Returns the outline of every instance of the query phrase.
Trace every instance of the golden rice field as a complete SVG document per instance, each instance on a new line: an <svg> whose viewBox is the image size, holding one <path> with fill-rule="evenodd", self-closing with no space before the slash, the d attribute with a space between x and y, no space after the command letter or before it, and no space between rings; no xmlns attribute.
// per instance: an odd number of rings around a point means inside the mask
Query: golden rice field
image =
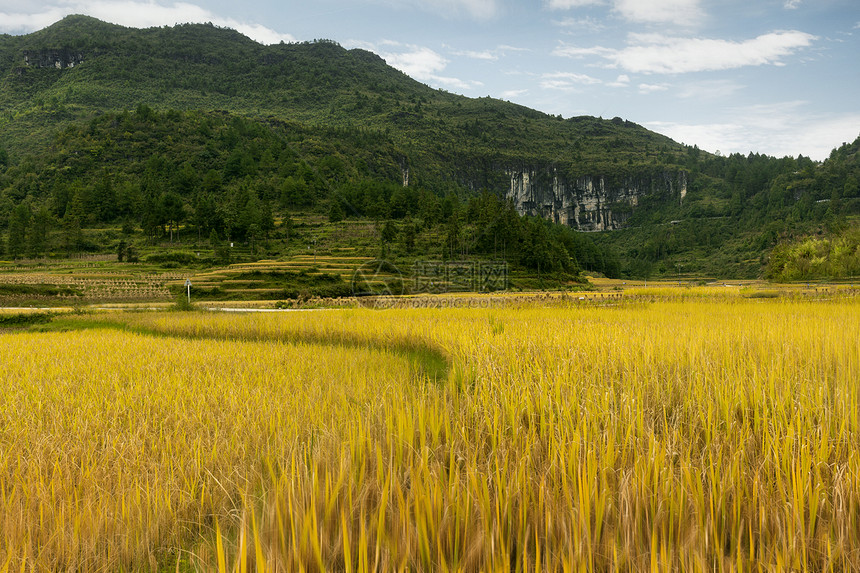
<svg viewBox="0 0 860 573"><path fill-rule="evenodd" d="M823 301L702 297L598 306L577 303L485 309L361 309L245 315L198 312L88 315L85 330L0 333L0 573L27 571L860 571L860 302L852 296Z"/></svg>

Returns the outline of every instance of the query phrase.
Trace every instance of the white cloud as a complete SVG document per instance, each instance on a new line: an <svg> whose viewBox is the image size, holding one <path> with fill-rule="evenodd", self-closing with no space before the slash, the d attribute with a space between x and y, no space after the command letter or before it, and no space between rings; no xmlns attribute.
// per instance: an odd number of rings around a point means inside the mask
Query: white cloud
<svg viewBox="0 0 860 573"><path fill-rule="evenodd" d="M465 15L478 20L488 20L497 16L500 11L499 0L386 0L387 4L398 6L406 5L419 8L434 14L455 18Z"/></svg>
<svg viewBox="0 0 860 573"><path fill-rule="evenodd" d="M584 48L573 46L562 43L562 44L552 51L552 55L580 59L587 56L600 56L609 58L616 54L617 50L600 46Z"/></svg>
<svg viewBox="0 0 860 573"><path fill-rule="evenodd" d="M564 10L595 5L601 5L605 3L604 0L547 0L546 3L547 7L552 10Z"/></svg>
<svg viewBox="0 0 860 573"><path fill-rule="evenodd" d="M628 21L644 23L664 23L685 26L695 25L704 18L704 12L700 5L700 0L614 0L614 11Z"/></svg>
<svg viewBox="0 0 860 573"><path fill-rule="evenodd" d="M505 55L509 52L525 52L530 50L507 45L500 45L496 48L477 51L467 50L455 50L446 45L445 47L449 49L451 55L458 56L487 61L496 61L501 57Z"/></svg>
<svg viewBox="0 0 860 573"><path fill-rule="evenodd" d="M672 74L733 69L748 66L771 65L783 65L782 58L793 54L803 48L810 46L816 37L800 31L780 31L759 36L753 39L740 42L715 39L687 38L665 36L658 34L631 34L630 39L634 45L618 50L602 47L580 48L563 44L554 50L553 55L571 57L600 56L610 61L610 67L618 67L634 73L657 73Z"/></svg>
<svg viewBox="0 0 860 573"><path fill-rule="evenodd" d="M604 30L606 26L598 20L590 17L580 18L575 18L570 17L554 21L553 24L560 27L569 32L575 30L583 30L597 32Z"/></svg>
<svg viewBox="0 0 860 573"><path fill-rule="evenodd" d="M657 92L667 91L669 88L668 84L647 84L643 83L638 86L640 94L644 94L645 95Z"/></svg>
<svg viewBox="0 0 860 573"><path fill-rule="evenodd" d="M136 0L61 0L53 5L41 6L35 11L27 13L16 13L0 12L0 32L19 33L31 32L45 27L70 14L85 14L105 21L124 26L140 28L187 23L211 22L217 25L231 28L261 43L270 44L282 41L295 41L291 35L279 33L261 24L241 21L230 18L223 18L198 5L182 2L162 4L154 1Z"/></svg>
<svg viewBox="0 0 860 573"><path fill-rule="evenodd" d="M508 100L515 99L519 97L528 93L529 89L519 89L517 90L509 90L501 92L501 98Z"/></svg>
<svg viewBox="0 0 860 573"><path fill-rule="evenodd" d="M391 66L418 80L432 85L443 86L463 91L469 90L484 85L478 81L468 81L453 77L446 76L441 74L448 66L449 60L430 48L388 40L384 40L376 44L359 41L352 41L347 43L347 47L360 47L376 53L381 57Z"/></svg>
<svg viewBox="0 0 860 573"><path fill-rule="evenodd" d="M232 28L262 44L274 44L282 42L288 43L295 41L295 37L289 34L285 34L277 32L267 27L257 24L240 23L230 19L217 19L211 21L215 24Z"/></svg>
<svg viewBox="0 0 860 573"><path fill-rule="evenodd" d="M452 51L451 54L457 56L462 56L474 59L489 61L495 61L499 59L499 55L497 52L489 50L485 50L481 51Z"/></svg>
<svg viewBox="0 0 860 573"><path fill-rule="evenodd" d="M396 53L390 53L381 54L389 65L398 69L409 75L418 79L429 79L447 67L448 60L429 48L414 46L408 46L408 51Z"/></svg>
<svg viewBox="0 0 860 573"><path fill-rule="evenodd" d="M533 51L530 48L526 48L515 46L504 44L498 46L497 50L504 52L529 52Z"/></svg>
<svg viewBox="0 0 860 573"><path fill-rule="evenodd" d="M452 89L463 91L463 92L484 86L483 82L472 80L463 80L458 78L435 75L427 79L428 82L433 84L446 86Z"/></svg>
<svg viewBox="0 0 860 573"><path fill-rule="evenodd" d="M686 124L667 122L648 122L645 126L679 141L698 146L712 152L719 150L724 154L758 152L780 157L803 155L820 161L829 156L831 150L845 142L854 141L860 134L860 114L805 114L802 109L808 104L800 101L729 109L725 112L731 121L697 124Z"/></svg>
<svg viewBox="0 0 860 573"><path fill-rule="evenodd" d="M795 9L799 7L802 2L802 0L786 0L783 6L787 9Z"/></svg>
<svg viewBox="0 0 860 573"><path fill-rule="evenodd" d="M551 10L568 10L587 7L604 5L608 3L612 5L612 10L617 16L632 22L658 24L672 24L684 26L696 25L703 20L705 15L699 0L545 0L545 6Z"/></svg>
<svg viewBox="0 0 860 573"><path fill-rule="evenodd" d="M707 80L699 82L686 84L679 87L678 96L685 99L708 100L715 100L727 98L735 94L745 87L731 80Z"/></svg>
<svg viewBox="0 0 860 573"><path fill-rule="evenodd" d="M739 42L709 39L666 37L653 35L639 38L644 41L641 45L631 46L617 52L611 58L617 66L633 72L648 73L680 73L721 70L770 64L781 65L781 58L791 55L801 48L808 47L816 37L800 31L782 31L762 35L750 40Z"/></svg>
<svg viewBox="0 0 860 573"><path fill-rule="evenodd" d="M556 72L541 75L540 87L547 89L552 89L566 91L577 91L579 86L601 84L601 80L592 77L584 74L571 73L567 72Z"/></svg>
<svg viewBox="0 0 860 573"><path fill-rule="evenodd" d="M601 83L601 80L592 77L585 74L581 74L568 72L556 72L544 74L542 77L546 79L558 79L583 84L597 84Z"/></svg>
<svg viewBox="0 0 860 573"><path fill-rule="evenodd" d="M625 74L620 74L614 82L607 83L606 85L610 87L617 87L619 88L628 87L630 83L630 77Z"/></svg>
<svg viewBox="0 0 860 573"><path fill-rule="evenodd" d="M47 7L38 13L0 12L0 33L11 33L15 34L32 32L50 25L63 18L68 12L56 7Z"/></svg>

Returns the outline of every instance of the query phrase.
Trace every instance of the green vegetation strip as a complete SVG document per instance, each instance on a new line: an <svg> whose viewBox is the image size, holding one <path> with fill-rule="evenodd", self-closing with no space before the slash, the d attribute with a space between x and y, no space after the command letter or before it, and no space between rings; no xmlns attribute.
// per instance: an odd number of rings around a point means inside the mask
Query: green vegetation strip
<svg viewBox="0 0 860 573"><path fill-rule="evenodd" d="M0 314L0 330L8 328L16 328L27 327L38 324L45 324L51 322L54 316L51 312L42 312L40 313L30 313L8 314L9 315Z"/></svg>

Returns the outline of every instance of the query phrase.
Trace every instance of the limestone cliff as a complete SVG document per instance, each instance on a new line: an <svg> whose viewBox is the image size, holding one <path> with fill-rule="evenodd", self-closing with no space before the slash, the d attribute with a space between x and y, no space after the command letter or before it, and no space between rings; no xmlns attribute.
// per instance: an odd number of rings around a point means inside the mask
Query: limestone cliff
<svg viewBox="0 0 860 573"><path fill-rule="evenodd" d="M624 176L587 176L567 177L554 167L510 169L505 171L511 183L506 192L506 197L512 200L520 214L536 215L582 231L601 231L622 228L644 198L649 197L663 201L683 201L687 191L687 175L685 171L661 171Z"/></svg>
<svg viewBox="0 0 860 573"><path fill-rule="evenodd" d="M83 62L85 56L79 51L66 48L58 48L60 49L23 50L24 65L40 68L53 68L62 69L71 68Z"/></svg>

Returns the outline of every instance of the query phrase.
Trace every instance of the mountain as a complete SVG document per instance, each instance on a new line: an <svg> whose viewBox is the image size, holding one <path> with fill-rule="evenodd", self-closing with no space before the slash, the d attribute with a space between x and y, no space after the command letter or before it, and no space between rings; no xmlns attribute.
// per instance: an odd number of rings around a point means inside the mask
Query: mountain
<svg viewBox="0 0 860 573"><path fill-rule="evenodd" d="M222 204L219 193L249 191L277 213L306 208L339 217L418 218L420 210L397 205L432 195L445 209L438 224L447 224L455 210L471 230L461 238L463 252L477 252L481 233L466 206L485 191L498 200L509 200L519 214L537 216L580 231L595 231L588 240L619 255L618 268L629 275L672 274L681 263L687 273L742 276L761 274L767 251L784 238L820 229L860 213L857 190L849 183L857 174L856 152L820 165L802 157L778 159L759 155L719 157L680 144L624 119L562 118L490 98L472 99L429 88L387 65L380 57L361 49L347 50L330 41L262 46L232 30L204 24L138 30L112 25L84 16L73 16L27 36L0 36L0 228L10 232L14 209L25 202L31 214L43 207L59 224L78 198L89 225L131 218L145 228L146 201L174 194L189 220L198 213L203 192ZM121 190L126 204L104 205Z"/></svg>
<svg viewBox="0 0 860 573"><path fill-rule="evenodd" d="M411 182L453 180L472 189L511 183L506 172L551 164L569 180L627 169L631 174L661 158L671 164L674 155L682 153L682 147L669 139L617 118L611 121L585 117L566 120L491 98L471 99L428 88L385 64L378 56L363 50L346 50L329 41L262 46L233 31L208 25L190 25L142 30L113 26L87 17L73 16L37 33L19 37L5 37L0 45L0 60L4 63L0 87L0 104L7 118L2 127L10 151L26 152L42 146L57 125L105 111L133 110L142 103L156 109L222 110L253 118L276 118L310 125L387 131L404 152L404 169L409 168Z"/></svg>

